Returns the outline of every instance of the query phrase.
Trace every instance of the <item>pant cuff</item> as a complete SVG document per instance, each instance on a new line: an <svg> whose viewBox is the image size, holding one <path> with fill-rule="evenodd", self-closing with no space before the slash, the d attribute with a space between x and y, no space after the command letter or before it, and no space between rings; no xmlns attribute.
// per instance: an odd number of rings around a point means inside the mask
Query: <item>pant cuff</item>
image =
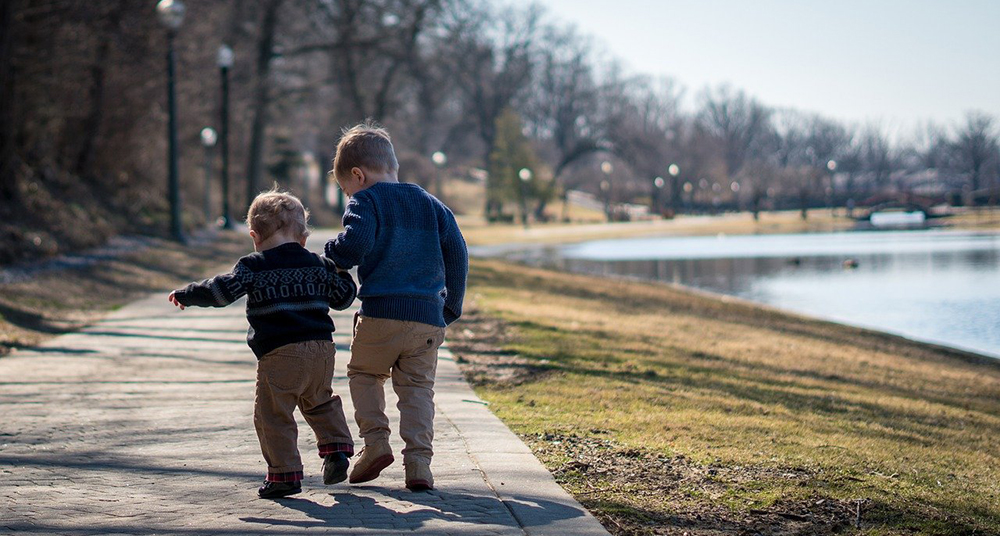
<svg viewBox="0 0 1000 536"><path fill-rule="evenodd" d="M267 482L296 482L301 481L304 477L303 471L283 472L274 472L268 471L266 478Z"/></svg>
<svg viewBox="0 0 1000 536"><path fill-rule="evenodd" d="M332 442L332 443L321 444L318 447L320 458L340 451L350 457L354 455L354 447L353 443Z"/></svg>
<svg viewBox="0 0 1000 536"><path fill-rule="evenodd" d="M363 436L365 446L366 445L370 445L390 440L389 439L389 433L385 432L375 432L367 435Z"/></svg>
<svg viewBox="0 0 1000 536"><path fill-rule="evenodd" d="M416 462L422 462L430 465L433 457L424 455L413 455L415 454L405 455L404 453L403 459L403 463L406 464Z"/></svg>

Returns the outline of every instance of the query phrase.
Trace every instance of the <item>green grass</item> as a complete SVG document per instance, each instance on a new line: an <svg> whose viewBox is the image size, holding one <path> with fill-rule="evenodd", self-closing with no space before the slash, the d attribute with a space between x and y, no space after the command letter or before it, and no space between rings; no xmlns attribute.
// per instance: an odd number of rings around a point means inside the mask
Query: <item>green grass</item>
<svg viewBox="0 0 1000 536"><path fill-rule="evenodd" d="M488 382L476 388L498 416L527 441L560 481L616 533L631 534L669 525L679 513L706 512L738 519L763 508L773 512L833 502L846 512L851 505L862 504L861 526L849 528L857 534L1000 534L1000 367L995 361L917 344L895 337L792 316L740 303L730 303L665 286L578 276L491 261L473 261L468 292L483 313L502 320L513 335L500 345L523 360L532 372L516 382ZM667 459L661 476L633 485L609 473L564 470L570 460L596 460L635 451L638 460ZM641 494L642 489L660 485L667 491L658 498Z"/></svg>

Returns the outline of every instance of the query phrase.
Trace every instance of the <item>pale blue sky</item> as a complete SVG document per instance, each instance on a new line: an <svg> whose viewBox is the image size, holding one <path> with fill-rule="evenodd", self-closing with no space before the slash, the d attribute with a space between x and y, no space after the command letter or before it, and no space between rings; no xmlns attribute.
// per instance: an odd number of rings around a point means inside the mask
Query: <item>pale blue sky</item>
<svg viewBox="0 0 1000 536"><path fill-rule="evenodd" d="M670 76L686 86L691 97L707 86L727 82L750 93L767 105L815 112L844 121L878 120L904 137L919 121L931 120L953 125L971 108L988 112L1000 119L1000 0L661 0L535 0L547 8L550 18L575 25L582 33L592 35L612 55L623 60L632 72ZM527 5L530 0L515 0L516 4Z"/></svg>

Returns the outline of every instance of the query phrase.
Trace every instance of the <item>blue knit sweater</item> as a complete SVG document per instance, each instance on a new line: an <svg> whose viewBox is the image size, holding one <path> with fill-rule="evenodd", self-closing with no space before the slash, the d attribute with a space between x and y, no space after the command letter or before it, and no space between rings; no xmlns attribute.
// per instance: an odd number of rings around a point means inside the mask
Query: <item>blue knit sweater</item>
<svg viewBox="0 0 1000 536"><path fill-rule="evenodd" d="M343 215L344 231L326 244L325 253L338 267L346 269L358 266L359 298L362 302L361 314L370 317L419 322L443 327L460 318L468 270L468 254L465 242L452 213L445 205L417 185L393 182L378 182L352 196Z"/></svg>

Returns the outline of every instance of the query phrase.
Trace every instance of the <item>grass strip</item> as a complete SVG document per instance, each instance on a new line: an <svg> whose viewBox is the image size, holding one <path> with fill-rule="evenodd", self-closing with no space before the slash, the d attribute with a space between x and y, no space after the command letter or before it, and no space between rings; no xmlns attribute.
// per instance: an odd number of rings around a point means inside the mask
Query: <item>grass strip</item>
<svg viewBox="0 0 1000 536"><path fill-rule="evenodd" d="M810 319L665 285L568 274L498 261L473 260L469 284L470 314L449 330L450 343L482 400L524 439L557 479L616 534L1000 534L1000 365L995 360L908 341L898 337Z"/></svg>

